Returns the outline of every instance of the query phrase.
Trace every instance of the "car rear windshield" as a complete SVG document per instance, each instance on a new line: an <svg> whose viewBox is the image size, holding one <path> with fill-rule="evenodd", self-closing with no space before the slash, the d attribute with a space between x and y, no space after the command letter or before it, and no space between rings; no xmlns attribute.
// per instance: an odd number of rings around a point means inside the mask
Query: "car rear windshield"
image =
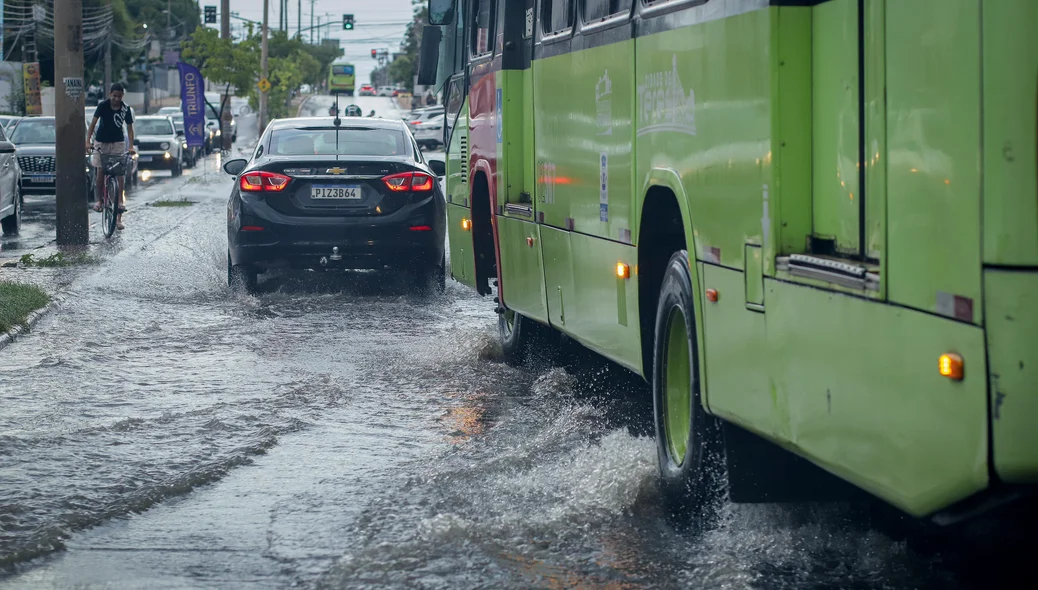
<svg viewBox="0 0 1038 590"><path fill-rule="evenodd" d="M56 140L56 131L54 119L35 119L27 118L20 121L11 135L11 142L17 144L54 144Z"/></svg>
<svg viewBox="0 0 1038 590"><path fill-rule="evenodd" d="M407 138L401 130L380 128L345 127L339 128L311 128L274 130L271 135L271 148L268 154L294 156L311 155L397 156L409 154Z"/></svg>
<svg viewBox="0 0 1038 590"><path fill-rule="evenodd" d="M138 119L134 124L134 130L136 135L144 136L153 135L172 135L173 131L170 125L169 121L156 119Z"/></svg>

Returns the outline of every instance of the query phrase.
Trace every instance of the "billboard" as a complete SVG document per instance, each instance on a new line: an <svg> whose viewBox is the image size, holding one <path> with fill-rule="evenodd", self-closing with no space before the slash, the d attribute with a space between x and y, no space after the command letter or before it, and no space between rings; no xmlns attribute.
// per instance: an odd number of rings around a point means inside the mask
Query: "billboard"
<svg viewBox="0 0 1038 590"><path fill-rule="evenodd" d="M25 101L25 111L26 115L42 115L42 105L40 89L40 74L38 62L27 62L23 64L23 74Z"/></svg>

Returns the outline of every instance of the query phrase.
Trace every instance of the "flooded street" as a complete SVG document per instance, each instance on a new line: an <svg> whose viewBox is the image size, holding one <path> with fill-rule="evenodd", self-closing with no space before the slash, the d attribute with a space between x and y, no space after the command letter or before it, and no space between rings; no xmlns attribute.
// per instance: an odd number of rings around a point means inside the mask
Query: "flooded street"
<svg viewBox="0 0 1038 590"><path fill-rule="evenodd" d="M651 435L651 400L647 387L614 365L582 358L566 363L552 351L524 368L509 367L499 358L493 303L450 281L444 295L420 296L402 275L294 273L262 278L257 296L233 295L226 286L226 200L233 180L222 173L199 173L166 182L162 196L180 195L196 203L184 208L138 207L100 265L85 270L69 285L65 301L25 336L0 352L0 588L783 588L972 588L974 563L957 554L923 552L868 527L846 506L719 505L716 522L704 530L686 530L667 520L657 502L655 448ZM387 99L359 99L362 108L390 112Z"/></svg>

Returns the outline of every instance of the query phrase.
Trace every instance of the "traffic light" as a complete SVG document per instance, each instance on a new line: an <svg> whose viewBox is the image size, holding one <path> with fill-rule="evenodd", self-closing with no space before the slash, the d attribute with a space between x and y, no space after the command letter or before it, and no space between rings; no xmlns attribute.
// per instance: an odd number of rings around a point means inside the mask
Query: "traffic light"
<svg viewBox="0 0 1038 590"><path fill-rule="evenodd" d="M343 30L354 30L354 15L350 14L345 14L343 17Z"/></svg>
<svg viewBox="0 0 1038 590"><path fill-rule="evenodd" d="M217 22L217 6L204 6L204 22L208 24Z"/></svg>
<svg viewBox="0 0 1038 590"><path fill-rule="evenodd" d="M378 58L377 57L377 49L371 49L371 57L374 59Z"/></svg>

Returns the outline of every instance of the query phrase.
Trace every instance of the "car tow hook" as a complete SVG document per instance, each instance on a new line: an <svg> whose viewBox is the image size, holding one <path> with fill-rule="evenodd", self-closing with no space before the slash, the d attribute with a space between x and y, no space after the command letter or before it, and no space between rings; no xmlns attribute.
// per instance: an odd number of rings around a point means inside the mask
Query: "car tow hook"
<svg viewBox="0 0 1038 590"><path fill-rule="evenodd" d="M339 261L343 258L342 257L339 253L339 248L337 247L333 247L333 251L331 256L329 257L333 261Z"/></svg>
<svg viewBox="0 0 1038 590"><path fill-rule="evenodd" d="M494 310L497 314L501 315L505 313L506 309L502 306L499 306Z"/></svg>

